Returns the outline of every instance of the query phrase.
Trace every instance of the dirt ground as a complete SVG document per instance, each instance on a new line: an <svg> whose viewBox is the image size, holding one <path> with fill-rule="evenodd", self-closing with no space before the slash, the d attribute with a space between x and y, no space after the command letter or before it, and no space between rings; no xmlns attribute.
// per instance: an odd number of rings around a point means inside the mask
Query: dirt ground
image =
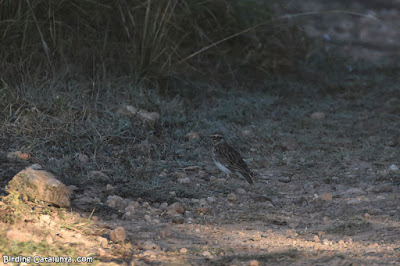
<svg viewBox="0 0 400 266"><path fill-rule="evenodd" d="M248 126L237 130L238 137L227 136L228 142L240 150L257 176L253 187L242 180L226 178L213 164L209 157L199 158L198 164L159 171L160 184L154 184L155 188L162 187L163 193L155 189L153 194L137 198L123 197L115 184L78 187L72 198L72 210L87 218L95 207L93 231L80 237L90 239L90 248L96 244L92 236L102 236L110 242L93 251L93 257L102 262L130 265L394 265L400 264L400 91L393 76L398 75L395 69L385 77L385 93L381 93L379 80L343 80L343 93L333 97L298 99L277 99L265 113L264 127ZM340 48L343 53L365 60L394 60L399 54L400 31L393 24L399 25L399 3L395 1L338 1L328 4L323 1L307 1L307 3L287 5L290 12L338 9L376 15L385 22L343 14L332 14L300 18L310 36L321 38L327 47ZM3 177L26 165L4 160L2 165ZM126 239L119 243L110 240L109 233L119 226L125 229ZM178 149L193 149L199 142L189 140ZM207 146L202 148L209 149L211 144L204 133L196 132ZM271 130L260 137L259 133L266 129ZM288 109L292 102L296 102L296 107Z"/></svg>

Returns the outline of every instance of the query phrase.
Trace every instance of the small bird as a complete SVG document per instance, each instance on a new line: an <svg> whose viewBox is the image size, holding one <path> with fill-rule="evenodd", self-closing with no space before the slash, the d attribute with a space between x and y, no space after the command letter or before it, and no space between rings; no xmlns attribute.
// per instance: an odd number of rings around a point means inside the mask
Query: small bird
<svg viewBox="0 0 400 266"><path fill-rule="evenodd" d="M254 184L252 177L254 176L247 165L243 160L239 152L235 150L226 142L222 133L214 133L208 136L213 140L212 156L213 160L216 166L223 172L229 176L232 173L238 176L247 180L250 184Z"/></svg>

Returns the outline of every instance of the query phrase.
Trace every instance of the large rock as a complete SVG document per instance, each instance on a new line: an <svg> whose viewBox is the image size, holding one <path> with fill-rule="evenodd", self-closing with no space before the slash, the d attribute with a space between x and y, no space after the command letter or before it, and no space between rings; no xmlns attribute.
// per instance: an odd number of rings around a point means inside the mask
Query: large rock
<svg viewBox="0 0 400 266"><path fill-rule="evenodd" d="M16 191L29 199L40 200L62 207L70 207L70 200L71 190L61 182L52 174L48 172L41 170L35 170L31 168L27 168L19 172L8 184L8 191Z"/></svg>

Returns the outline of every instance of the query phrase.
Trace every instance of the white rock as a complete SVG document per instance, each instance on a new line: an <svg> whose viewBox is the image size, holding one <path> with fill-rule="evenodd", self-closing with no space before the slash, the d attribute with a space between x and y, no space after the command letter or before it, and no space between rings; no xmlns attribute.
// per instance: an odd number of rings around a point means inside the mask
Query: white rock
<svg viewBox="0 0 400 266"><path fill-rule="evenodd" d="M389 167L389 170L393 172L397 172L399 169L397 165L393 164Z"/></svg>

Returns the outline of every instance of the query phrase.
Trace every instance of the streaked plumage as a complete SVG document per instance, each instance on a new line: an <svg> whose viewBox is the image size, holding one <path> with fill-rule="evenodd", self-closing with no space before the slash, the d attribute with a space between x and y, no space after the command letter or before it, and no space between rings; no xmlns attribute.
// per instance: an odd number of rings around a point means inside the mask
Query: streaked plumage
<svg viewBox="0 0 400 266"><path fill-rule="evenodd" d="M250 184L254 184L252 177L254 176L247 165L243 160L239 152L235 150L226 142L222 133L215 133L208 136L213 140L212 157L214 162L218 168L229 176L232 173L247 180Z"/></svg>

